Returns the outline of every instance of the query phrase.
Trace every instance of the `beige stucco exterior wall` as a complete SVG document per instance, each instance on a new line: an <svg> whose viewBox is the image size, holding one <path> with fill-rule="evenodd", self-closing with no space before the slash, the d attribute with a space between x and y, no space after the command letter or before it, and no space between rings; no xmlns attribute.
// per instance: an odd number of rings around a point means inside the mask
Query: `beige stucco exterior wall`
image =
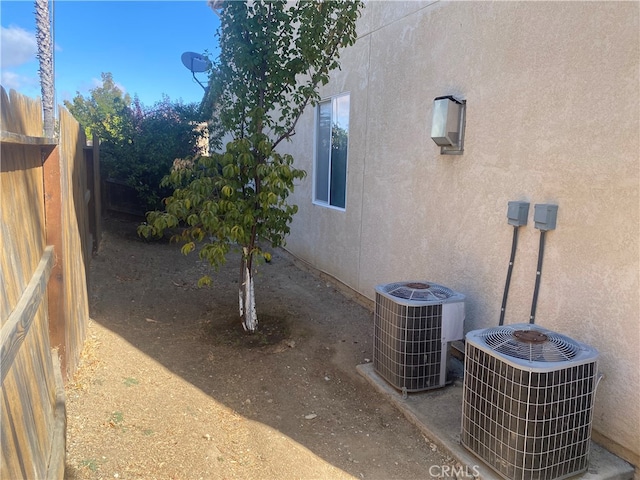
<svg viewBox="0 0 640 480"><path fill-rule="evenodd" d="M342 69L322 91L324 97L350 91L351 100L347 198L346 212L312 205L314 113L310 108L299 123L293 141L287 148L309 175L297 188L292 199L299 207L286 248L370 299L377 283L421 279L441 283L467 294L466 331L498 325L513 230L506 222L507 203L513 199L531 202L528 226L521 228L505 323L529 322L540 234L533 226L534 203L558 204L557 229L547 234L536 323L596 347L601 354L600 367L605 376L597 391L593 437L614 442L608 446L637 464L640 453L640 277L639 2L369 2L359 24L360 40L343 54ZM433 98L451 94L468 101L464 156L443 156L430 137Z"/></svg>

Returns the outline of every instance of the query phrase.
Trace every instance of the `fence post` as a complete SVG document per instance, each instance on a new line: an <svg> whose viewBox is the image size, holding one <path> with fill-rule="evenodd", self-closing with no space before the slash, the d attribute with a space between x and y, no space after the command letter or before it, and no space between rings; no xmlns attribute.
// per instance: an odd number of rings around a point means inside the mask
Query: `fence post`
<svg viewBox="0 0 640 480"><path fill-rule="evenodd" d="M88 205L88 218L93 252L97 252L101 239L101 204L100 181L99 146L97 136L93 136L92 145L84 147L84 151L87 174L87 187L90 192L90 197Z"/></svg>
<svg viewBox="0 0 640 480"><path fill-rule="evenodd" d="M59 353L63 378L66 382L66 337L65 290L62 256L64 252L63 243L61 182L60 147L56 146L49 152L43 151L44 197L46 233L46 244L54 246L54 263L47 288L48 302L49 330L50 343L52 348L57 348Z"/></svg>
<svg viewBox="0 0 640 480"><path fill-rule="evenodd" d="M101 186L101 171L100 148L100 140L95 134L92 138L93 154L94 189L95 199L96 230L97 242L97 247L98 249L102 238L102 214L103 212Z"/></svg>

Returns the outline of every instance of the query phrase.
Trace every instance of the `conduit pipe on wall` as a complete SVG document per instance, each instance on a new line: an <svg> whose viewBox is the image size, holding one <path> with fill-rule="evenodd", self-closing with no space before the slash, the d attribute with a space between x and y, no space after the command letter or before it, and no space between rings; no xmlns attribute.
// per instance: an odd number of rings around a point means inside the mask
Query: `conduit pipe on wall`
<svg viewBox="0 0 640 480"><path fill-rule="evenodd" d="M521 226L526 225L527 221L529 206L529 202L516 201L512 201L508 203L507 219L509 224L514 226L511 252L503 297L499 322L500 327L504 324L504 319L509 289L513 268L517 246L518 234L518 228Z"/></svg>
<svg viewBox="0 0 640 480"><path fill-rule="evenodd" d="M540 284L542 265L544 251L545 237L546 231L541 229L540 235L539 250L535 284L533 297L529 324L535 324L535 315Z"/></svg>
<svg viewBox="0 0 640 480"><path fill-rule="evenodd" d="M536 204L534 212L534 221L535 227L541 230L540 234L540 238L538 258L534 291L530 316L530 324L534 324L537 302L539 291L545 242L546 231L556 229L557 212L558 206L550 204Z"/></svg>
<svg viewBox="0 0 640 480"><path fill-rule="evenodd" d="M513 233L512 246L507 275L505 285L501 308L499 323L500 327L504 324L504 320L509 288L512 274L516 251L517 246L518 234L518 226L513 226Z"/></svg>

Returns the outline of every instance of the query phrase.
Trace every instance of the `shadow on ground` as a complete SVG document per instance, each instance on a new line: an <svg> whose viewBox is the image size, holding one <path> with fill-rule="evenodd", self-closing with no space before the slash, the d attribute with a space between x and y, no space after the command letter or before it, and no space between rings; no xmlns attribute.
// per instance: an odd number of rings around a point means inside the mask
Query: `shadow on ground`
<svg viewBox="0 0 640 480"><path fill-rule="evenodd" d="M114 352L112 364L101 366L120 379L115 386L104 379L98 366L103 360L84 353L84 385L75 384L74 398L81 399L91 391L94 404L104 402L97 417L103 432L136 432L141 442L162 441L150 427L148 436L142 423L121 420L124 398L139 395L131 403L150 410L178 394L171 407L195 418L205 413L189 412L190 401L196 406L200 393L179 394L178 377L225 408L209 414L228 414L247 420L257 428L268 426L270 434L277 431L336 469L336 476L389 479L429 478L428 467L450 461L357 373L356 366L372 359L372 312L337 291L333 284L297 267L286 252L274 250L272 262L260 266L256 279L256 296L261 328L253 337L243 332L237 313L239 258L233 257L214 277L213 287L199 289L196 285L199 278L211 269L194 254L182 256L177 245L163 241L145 242L136 236L136 220L113 217L105 219L103 241L99 253L93 258L90 273L90 310L93 321L127 341L133 351ZM89 446L82 437L92 426L70 418L70 441L67 478L96 478L103 476L114 453L112 444L108 455L102 455L102 445ZM197 432L182 432L183 425L176 425L175 449L185 449L185 458L193 458L189 449L205 452L209 462L224 462L228 445L207 450L198 442L203 435ZM142 364L141 352L164 367L158 374L145 370L135 375L129 373L132 362ZM170 389L156 398L144 385L165 385ZM136 461L135 452L128 451L118 465L119 470ZM83 418L91 416L82 412L72 405L71 412ZM174 415L168 415L160 421L179 422ZM184 478L191 478L188 465L183 466ZM108 336L98 336L96 343L108 341ZM81 454L72 449L84 442ZM167 478L159 466L158 478ZM234 451L242 450L245 445L234 445ZM270 478L268 472L253 478ZM273 442L273 455L280 447ZM244 438L253 438L250 431Z"/></svg>

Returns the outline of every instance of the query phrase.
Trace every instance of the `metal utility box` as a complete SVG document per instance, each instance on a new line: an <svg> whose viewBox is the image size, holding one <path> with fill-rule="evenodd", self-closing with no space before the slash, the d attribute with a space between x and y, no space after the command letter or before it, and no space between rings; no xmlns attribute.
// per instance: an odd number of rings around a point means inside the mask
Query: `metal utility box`
<svg viewBox="0 0 640 480"><path fill-rule="evenodd" d="M507 215L508 219L508 224L515 226L523 226L527 224L527 220L529 208L529 203L521 201L509 201L508 204L508 211Z"/></svg>
<svg viewBox="0 0 640 480"><path fill-rule="evenodd" d="M534 218L535 228L546 231L550 230L554 230L556 227L556 223L558 206L553 204L536 204L534 211Z"/></svg>
<svg viewBox="0 0 640 480"><path fill-rule="evenodd" d="M463 104L451 96L445 96L434 99L431 137L438 146L445 147L452 147L459 146L461 135L461 120Z"/></svg>

